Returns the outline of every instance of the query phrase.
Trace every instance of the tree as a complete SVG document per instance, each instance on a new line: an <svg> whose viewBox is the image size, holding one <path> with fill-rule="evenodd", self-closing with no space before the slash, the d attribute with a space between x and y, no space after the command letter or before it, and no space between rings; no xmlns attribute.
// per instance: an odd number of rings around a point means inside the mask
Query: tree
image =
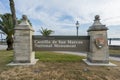
<svg viewBox="0 0 120 80"><path fill-rule="evenodd" d="M49 30L46 28L45 29L41 28L40 32L42 35L43 36L49 36L55 31Z"/></svg>
<svg viewBox="0 0 120 80"><path fill-rule="evenodd" d="M17 20L16 16L16 12L15 7L14 0L9 0L10 5L10 9L12 14L13 25L15 26L17 26L15 25L20 23L22 19L18 20ZM33 25L31 23L29 19L28 21L31 26Z"/></svg>
<svg viewBox="0 0 120 80"><path fill-rule="evenodd" d="M14 0L9 0L10 5L10 9L12 14L13 25L15 26L17 23L16 15L15 8Z"/></svg>
<svg viewBox="0 0 120 80"><path fill-rule="evenodd" d="M13 48L13 42L14 28L15 26L13 24L12 15L9 13L7 13L3 15L0 15L0 30L6 34L7 35L6 39L7 45L8 45L7 50L12 50Z"/></svg>

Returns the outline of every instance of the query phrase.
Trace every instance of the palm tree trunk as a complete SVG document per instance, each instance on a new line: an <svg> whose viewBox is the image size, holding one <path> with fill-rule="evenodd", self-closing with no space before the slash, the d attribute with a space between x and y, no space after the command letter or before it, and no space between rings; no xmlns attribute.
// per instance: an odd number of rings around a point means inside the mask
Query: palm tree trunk
<svg viewBox="0 0 120 80"><path fill-rule="evenodd" d="M13 38L11 37L12 38L8 38L6 42L7 42L7 47L8 45L7 50L13 50Z"/></svg>
<svg viewBox="0 0 120 80"><path fill-rule="evenodd" d="M9 0L10 4L11 13L12 13L13 25L15 26L17 23L16 17L16 13L15 9L14 0Z"/></svg>
<svg viewBox="0 0 120 80"><path fill-rule="evenodd" d="M12 14L13 26L15 27L17 24L16 14L15 7L14 0L9 0L11 12ZM13 41L14 43L13 38L12 36L11 38L7 39L7 46L8 44L7 50L13 50ZM14 35L14 34L13 33L13 35Z"/></svg>

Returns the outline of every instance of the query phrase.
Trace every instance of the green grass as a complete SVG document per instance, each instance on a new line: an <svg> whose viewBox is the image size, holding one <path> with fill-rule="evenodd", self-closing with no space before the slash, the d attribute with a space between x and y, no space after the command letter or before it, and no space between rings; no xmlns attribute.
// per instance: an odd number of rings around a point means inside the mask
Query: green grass
<svg viewBox="0 0 120 80"><path fill-rule="evenodd" d="M85 64L82 60L84 57L69 54L57 53L53 52L41 51L42 52L37 51L35 55L37 56L35 57L39 59L39 60L35 65L31 66L16 66L10 67L5 65L9 63L13 60L13 51L2 51L4 50L0 51L0 80L118 80L120 79L120 75L119 73L120 67L119 69L120 63L118 62L114 62L117 63L118 67L98 67L94 66L92 67ZM87 70L87 71L85 70L86 68ZM110 74L112 75L109 75Z"/></svg>
<svg viewBox="0 0 120 80"><path fill-rule="evenodd" d="M13 57L13 51L10 51L0 50L0 71L1 71L5 70L9 68L9 66L5 66L12 61Z"/></svg>
<svg viewBox="0 0 120 80"><path fill-rule="evenodd" d="M79 56L75 55L67 54L59 53L44 51L39 51L41 52L37 51L35 55L37 59L39 59L41 61L54 62L62 62L66 61L64 62L68 61L70 62L77 61L81 61L84 57ZM1 63L0 67L3 66L8 63L12 61L13 59L13 51L9 51L1 50L0 53L0 65Z"/></svg>
<svg viewBox="0 0 120 80"><path fill-rule="evenodd" d="M119 55L120 57L120 50L109 50L110 55L117 55L115 56Z"/></svg>
<svg viewBox="0 0 120 80"><path fill-rule="evenodd" d="M40 60L41 61L54 62L68 62L81 61L84 57L79 56L75 55L67 54L60 53L50 52L43 51L41 52L36 52L36 58Z"/></svg>
<svg viewBox="0 0 120 80"><path fill-rule="evenodd" d="M39 59L39 61L43 62L47 61L45 62L69 62L80 61L85 57L82 57L74 55L59 53L51 52L47 52L41 51L43 52L36 52L35 56L36 56L37 59ZM13 51L10 51L0 50L0 71L6 70L10 68L11 67L6 65L11 62L12 62L13 58Z"/></svg>
<svg viewBox="0 0 120 80"><path fill-rule="evenodd" d="M35 55L38 60L39 58L39 61L44 62L77 62L82 61L83 58L86 58L84 57L82 57L80 56L68 54L59 53L44 51L39 51L41 52L37 51ZM5 70L9 68L9 66L5 66L13 60L13 51L10 51L0 50L0 71L1 71ZM119 54L120 54L120 50L110 50L111 55L112 54L116 54L114 55Z"/></svg>
<svg viewBox="0 0 120 80"><path fill-rule="evenodd" d="M120 50L109 50L110 53L116 54L120 54Z"/></svg>

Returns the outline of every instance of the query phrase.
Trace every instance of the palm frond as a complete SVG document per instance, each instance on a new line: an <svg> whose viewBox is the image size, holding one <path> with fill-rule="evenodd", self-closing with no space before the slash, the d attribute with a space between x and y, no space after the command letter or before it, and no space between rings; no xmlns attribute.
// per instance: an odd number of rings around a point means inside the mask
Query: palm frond
<svg viewBox="0 0 120 80"><path fill-rule="evenodd" d="M3 15L0 15L0 30L6 34L8 36L12 36L14 33L14 28L12 19L12 15L9 13L7 13Z"/></svg>
<svg viewBox="0 0 120 80"><path fill-rule="evenodd" d="M49 36L55 31L49 30L46 28L45 29L41 27L40 33L44 36Z"/></svg>

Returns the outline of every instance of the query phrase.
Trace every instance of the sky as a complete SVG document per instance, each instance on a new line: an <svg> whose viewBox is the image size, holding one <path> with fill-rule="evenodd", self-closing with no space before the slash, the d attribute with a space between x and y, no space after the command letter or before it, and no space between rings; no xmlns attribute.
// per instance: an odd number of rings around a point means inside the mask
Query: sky
<svg viewBox="0 0 120 80"><path fill-rule="evenodd" d="M87 31L89 27L93 24L95 14L96 15L100 15L101 23L105 25L109 28L108 33L108 37L111 38L120 38L120 0L14 0L15 3L16 13L17 18L20 19L24 13L28 18L30 20L35 31L35 35L41 35L39 31L40 28L41 30L41 27L53 30L55 32L51 35L76 35L76 24L75 26L76 21L79 21L79 35L87 35ZM0 14L9 13L10 13L9 0L0 0Z"/></svg>

